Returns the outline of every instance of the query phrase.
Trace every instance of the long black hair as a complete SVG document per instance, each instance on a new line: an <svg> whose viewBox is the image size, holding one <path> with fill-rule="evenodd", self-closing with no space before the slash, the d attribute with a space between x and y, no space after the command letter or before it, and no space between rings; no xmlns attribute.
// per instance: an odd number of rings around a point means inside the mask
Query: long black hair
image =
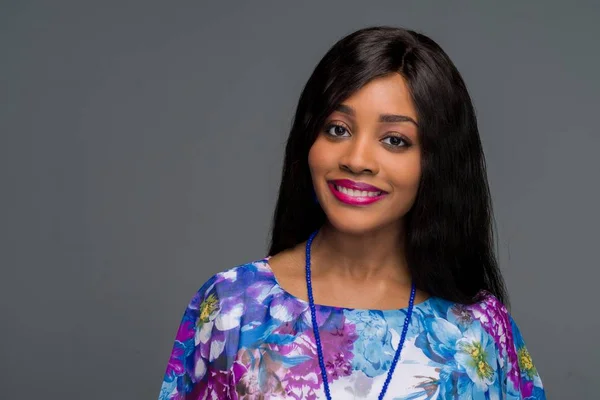
<svg viewBox="0 0 600 400"><path fill-rule="evenodd" d="M391 27L370 27L355 32L338 41L318 63L301 94L286 147L281 184L273 221L269 254L274 255L304 241L326 221L322 208L313 199L313 188L308 163L308 154L326 118L338 105L371 80L393 73L399 73L407 81L419 120L419 133L422 155L422 175L415 203L405 217L406 230L405 243L407 262L416 286L430 295L465 304L476 302L482 289L491 293L504 303L508 302L505 285L495 257L492 206L483 152L474 109L464 81L452 61L436 42L424 35L411 30Z"/></svg>

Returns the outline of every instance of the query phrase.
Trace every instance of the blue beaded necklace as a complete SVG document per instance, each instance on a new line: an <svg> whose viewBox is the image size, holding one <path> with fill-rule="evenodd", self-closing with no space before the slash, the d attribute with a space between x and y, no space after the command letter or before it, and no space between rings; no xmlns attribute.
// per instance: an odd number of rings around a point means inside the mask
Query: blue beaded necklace
<svg viewBox="0 0 600 400"><path fill-rule="evenodd" d="M314 231L310 236L306 244L306 262L305 266L306 272L306 280L313 331L316 343L318 357L325 393L328 400L331 400L331 396L327 377L322 348L316 317L316 310L312 291L311 272L311 244L318 231ZM411 288L411 292L409 301L409 305L404 323L400 341L382 389L378 399L382 400L386 392L395 368L398 362L403 347L413 310L416 288L413 281Z"/></svg>

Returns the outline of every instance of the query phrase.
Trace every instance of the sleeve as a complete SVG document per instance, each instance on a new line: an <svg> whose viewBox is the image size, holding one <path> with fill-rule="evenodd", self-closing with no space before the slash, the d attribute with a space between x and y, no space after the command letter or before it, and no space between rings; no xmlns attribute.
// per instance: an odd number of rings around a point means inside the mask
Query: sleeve
<svg viewBox="0 0 600 400"><path fill-rule="evenodd" d="M216 276L212 276L193 297L186 309L178 329L159 394L159 400L221 399L228 397L228 372L215 367L210 355L213 343L218 332L214 329L215 321L220 311L220 302L215 288Z"/></svg>
<svg viewBox="0 0 600 400"><path fill-rule="evenodd" d="M546 397L540 376L533 362L520 331L512 316L508 315L510 337L508 343L508 354L507 383L507 396L510 399L546 400Z"/></svg>

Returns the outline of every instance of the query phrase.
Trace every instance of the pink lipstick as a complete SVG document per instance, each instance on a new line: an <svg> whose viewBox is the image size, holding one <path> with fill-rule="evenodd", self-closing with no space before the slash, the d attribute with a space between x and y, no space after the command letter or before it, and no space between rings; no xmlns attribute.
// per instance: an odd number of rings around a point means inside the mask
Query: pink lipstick
<svg viewBox="0 0 600 400"><path fill-rule="evenodd" d="M356 182L346 179L341 179L337 180L328 181L328 185L332 193L337 199L346 204L357 206L362 206L374 203L382 199L388 193L374 186L360 182Z"/></svg>

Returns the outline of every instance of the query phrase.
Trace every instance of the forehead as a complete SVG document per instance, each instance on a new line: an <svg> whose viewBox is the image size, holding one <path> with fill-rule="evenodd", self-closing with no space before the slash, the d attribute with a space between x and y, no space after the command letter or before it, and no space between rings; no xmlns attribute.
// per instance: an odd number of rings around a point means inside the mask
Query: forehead
<svg viewBox="0 0 600 400"><path fill-rule="evenodd" d="M363 116L367 117L372 114L400 114L408 116L416 120L417 116L410 92L405 80L400 74L395 73L382 77L376 78L369 82L351 96L342 102L342 105L354 111L355 116L359 117Z"/></svg>

